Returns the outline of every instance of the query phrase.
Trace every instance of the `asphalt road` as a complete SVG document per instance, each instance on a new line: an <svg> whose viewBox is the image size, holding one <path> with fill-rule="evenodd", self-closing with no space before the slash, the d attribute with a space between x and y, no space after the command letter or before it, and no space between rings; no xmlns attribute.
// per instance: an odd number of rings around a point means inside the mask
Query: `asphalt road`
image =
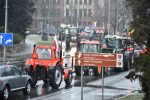
<svg viewBox="0 0 150 100"><path fill-rule="evenodd" d="M75 91L73 92L77 91L77 95L80 91L80 77L76 77L76 79L74 75L73 81L71 85L72 86L66 86L64 81L63 80L61 86L57 89L53 89L48 85L44 85L42 80L38 81L36 87L32 88L30 95L27 96L23 95L22 91L17 91L10 94L9 100L26 100L42 98L43 96L52 95L53 95L53 98L53 99L50 100L55 100L54 98L58 99L55 97L59 97L57 95L61 96L61 95L65 94L63 95L68 95L65 93L67 93L71 91ZM90 76L84 76L84 83L86 86L86 83L93 81L98 79L98 77ZM60 92L64 93L60 95ZM58 100L60 100L59 98Z"/></svg>
<svg viewBox="0 0 150 100"><path fill-rule="evenodd" d="M74 77L74 79L72 85L68 87L66 86L65 85L64 80L62 83L59 89L52 89L49 85L45 86L42 81L38 81L37 86L34 88L32 88L31 94L27 96L24 96L21 90L10 94L9 100L81 100L81 92L80 81L80 77ZM139 84L139 81L137 80L133 82L129 82L131 81L126 79L123 77L129 73L127 72L108 77L104 79L104 100L113 100L117 99L117 98L131 93L134 91L140 90L141 88ZM83 81L84 86L83 91L83 100L102 100L102 82L100 76L99 77L91 76L84 76ZM26 43L27 43L27 47L24 53L28 53L27 54L32 52L32 45L34 42L29 41L31 40L27 40ZM66 53L66 55L74 54L72 52L76 51L75 50L74 48L72 51Z"/></svg>
<svg viewBox="0 0 150 100"><path fill-rule="evenodd" d="M37 86L34 88L32 88L31 94L27 96L24 96L22 92L22 91L11 93L9 100L81 100L81 93L80 76L75 76L71 86L66 86L64 82L64 80L62 83L59 89L53 89L48 85L45 86L42 81L38 81ZM141 88L138 80L131 82L131 81L124 78L124 76L128 74L128 72L123 72L125 73L122 73L104 78L104 100L115 100L120 97L130 94L136 91L141 90ZM83 85L84 83L83 92L83 100L102 100L102 81L100 77L90 76L84 76L83 79Z"/></svg>

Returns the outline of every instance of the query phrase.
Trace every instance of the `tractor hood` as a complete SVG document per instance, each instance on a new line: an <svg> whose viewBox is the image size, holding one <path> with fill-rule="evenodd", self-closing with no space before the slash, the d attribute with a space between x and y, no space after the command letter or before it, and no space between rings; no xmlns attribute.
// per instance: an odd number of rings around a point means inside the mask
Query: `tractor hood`
<svg viewBox="0 0 150 100"><path fill-rule="evenodd" d="M59 60L48 60L34 59L27 59L25 65L29 65L36 66L36 65L43 66L47 66L45 67L51 66L55 66L58 61Z"/></svg>

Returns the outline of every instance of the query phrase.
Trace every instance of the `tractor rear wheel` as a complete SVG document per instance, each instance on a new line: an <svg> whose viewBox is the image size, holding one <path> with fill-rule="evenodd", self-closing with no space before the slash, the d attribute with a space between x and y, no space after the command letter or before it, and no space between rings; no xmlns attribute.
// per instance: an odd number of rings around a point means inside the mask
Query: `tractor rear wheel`
<svg viewBox="0 0 150 100"><path fill-rule="evenodd" d="M58 88L60 85L62 81L62 71L60 67L61 66L57 66L51 71L50 72L52 73L49 73L50 77L49 82L50 82L50 86L53 88Z"/></svg>
<svg viewBox="0 0 150 100"><path fill-rule="evenodd" d="M35 87L35 86L37 82L36 74L34 73L30 74L30 75L32 79L31 82L31 86L34 87Z"/></svg>
<svg viewBox="0 0 150 100"><path fill-rule="evenodd" d="M96 66L94 69L93 67L94 76L98 76L99 75L98 70L98 68Z"/></svg>
<svg viewBox="0 0 150 100"><path fill-rule="evenodd" d="M81 67L79 66L75 66L75 71L76 75L81 75Z"/></svg>
<svg viewBox="0 0 150 100"><path fill-rule="evenodd" d="M29 75L30 75L32 79L31 82L31 86L34 87L35 87L35 86L37 82L37 78L36 73L31 66L29 73Z"/></svg>

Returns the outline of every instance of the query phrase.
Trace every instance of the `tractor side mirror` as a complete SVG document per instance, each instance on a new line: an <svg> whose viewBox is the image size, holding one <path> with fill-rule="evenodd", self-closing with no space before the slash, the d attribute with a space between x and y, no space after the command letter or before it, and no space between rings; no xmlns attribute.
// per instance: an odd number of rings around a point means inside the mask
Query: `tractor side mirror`
<svg viewBox="0 0 150 100"><path fill-rule="evenodd" d="M36 44L34 44L33 46L35 49L36 45Z"/></svg>
<svg viewBox="0 0 150 100"><path fill-rule="evenodd" d="M36 53L36 44L34 44L33 47L34 47L33 51L32 58L37 59L38 57L38 55Z"/></svg>

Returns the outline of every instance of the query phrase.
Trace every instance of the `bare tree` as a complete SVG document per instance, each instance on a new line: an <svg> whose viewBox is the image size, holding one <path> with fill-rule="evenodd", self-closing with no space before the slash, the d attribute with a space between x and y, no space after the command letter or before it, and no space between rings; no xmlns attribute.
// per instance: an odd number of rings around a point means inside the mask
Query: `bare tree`
<svg viewBox="0 0 150 100"><path fill-rule="evenodd" d="M94 0L94 10L92 14L93 19L95 19L96 20L98 25L101 26L103 25L104 19L104 4L103 0Z"/></svg>
<svg viewBox="0 0 150 100"><path fill-rule="evenodd" d="M130 8L127 8L127 4L126 0L120 0L119 4L118 15L118 21L119 19L118 26L118 31L122 33L123 33L127 30L131 20L132 20L132 13Z"/></svg>
<svg viewBox="0 0 150 100"><path fill-rule="evenodd" d="M108 27L108 22L107 24L108 19L108 15L109 17L110 16L110 23L109 21L110 25L109 27L110 29L110 33L112 34L116 34L117 32L117 31L121 33L124 31L129 21L128 18L130 17L130 13L132 13L127 9L126 8L126 0L110 0L110 15L109 16L108 13L109 0L104 0L104 6L105 4L104 8L104 12L105 16L104 18L106 30Z"/></svg>

